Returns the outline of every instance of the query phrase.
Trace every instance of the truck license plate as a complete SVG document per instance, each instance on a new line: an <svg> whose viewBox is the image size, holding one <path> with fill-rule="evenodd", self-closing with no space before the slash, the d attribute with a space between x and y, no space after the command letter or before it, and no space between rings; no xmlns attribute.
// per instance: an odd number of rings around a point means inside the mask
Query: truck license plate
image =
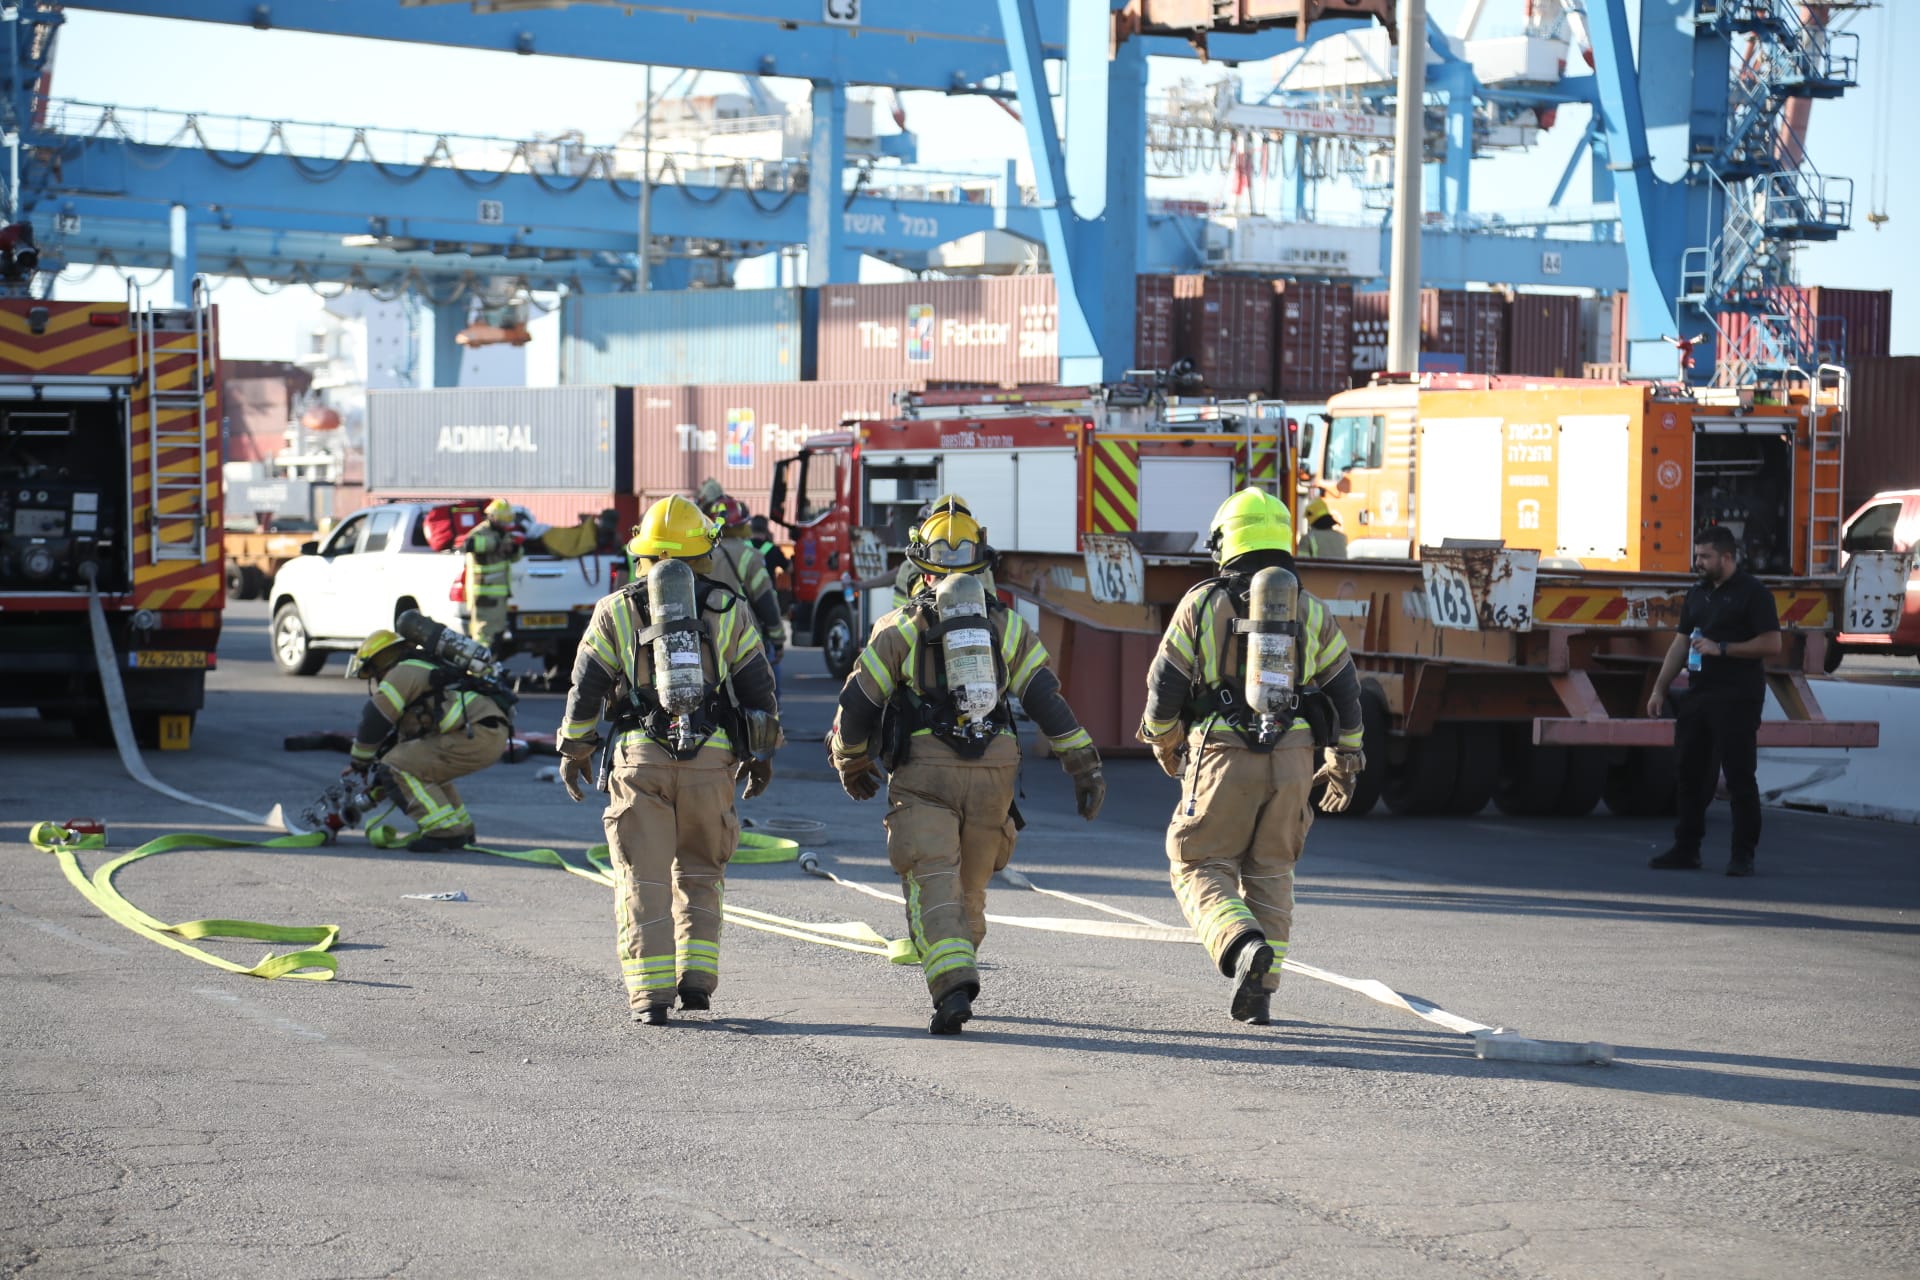
<svg viewBox="0 0 1920 1280"><path fill-rule="evenodd" d="M567 615L563 613L530 613L519 615L517 626L521 629L555 629L564 627L567 622Z"/></svg>
<svg viewBox="0 0 1920 1280"><path fill-rule="evenodd" d="M128 654L130 668L141 669L169 668L174 669L202 669L208 666L208 654L204 652L189 651L136 650Z"/></svg>

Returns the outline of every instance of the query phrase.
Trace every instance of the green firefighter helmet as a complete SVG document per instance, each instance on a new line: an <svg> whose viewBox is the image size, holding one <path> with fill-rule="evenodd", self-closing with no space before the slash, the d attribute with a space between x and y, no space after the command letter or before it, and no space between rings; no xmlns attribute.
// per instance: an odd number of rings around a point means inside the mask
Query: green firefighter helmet
<svg viewBox="0 0 1920 1280"><path fill-rule="evenodd" d="M1210 525L1207 546L1216 564L1222 566L1250 552L1265 550L1293 552L1293 534L1291 514L1283 501L1271 493L1257 489L1244 489L1230 496L1217 510Z"/></svg>

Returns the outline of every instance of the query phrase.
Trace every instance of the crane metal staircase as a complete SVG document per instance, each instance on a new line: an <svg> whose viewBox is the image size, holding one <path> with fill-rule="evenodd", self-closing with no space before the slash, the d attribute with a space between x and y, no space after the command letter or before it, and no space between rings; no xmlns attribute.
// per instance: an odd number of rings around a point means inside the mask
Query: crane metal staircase
<svg viewBox="0 0 1920 1280"><path fill-rule="evenodd" d="M1744 57L1732 73L1726 131L1711 153L1699 156L1691 180L1711 184L1719 233L1684 254L1680 294L1712 319L1719 338L1718 381L1733 386L1780 382L1793 369L1811 369L1837 356L1834 331L1823 331L1793 277L1793 249L1796 244L1832 240L1851 226L1853 181L1824 175L1806 158L1802 136L1791 124L1793 104L1837 97L1857 85L1858 35L1830 30L1827 10L1865 7L1859 2L1824 5L1819 21L1805 22L1799 0L1694 0L1694 23L1745 42Z"/></svg>

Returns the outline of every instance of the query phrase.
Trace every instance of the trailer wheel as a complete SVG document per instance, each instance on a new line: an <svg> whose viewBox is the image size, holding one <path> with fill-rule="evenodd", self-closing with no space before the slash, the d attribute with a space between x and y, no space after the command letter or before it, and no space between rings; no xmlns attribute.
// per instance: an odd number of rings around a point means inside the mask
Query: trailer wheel
<svg viewBox="0 0 1920 1280"><path fill-rule="evenodd" d="M1829 637L1826 642L1822 663L1823 669L1826 674L1833 674L1841 665L1845 656L1845 652L1836 639Z"/></svg>
<svg viewBox="0 0 1920 1280"><path fill-rule="evenodd" d="M1450 815L1467 816L1477 814L1487 806L1500 779L1502 755L1499 732L1495 725L1467 723L1456 726L1460 742L1455 779L1446 810Z"/></svg>
<svg viewBox="0 0 1920 1280"><path fill-rule="evenodd" d="M1379 803L1388 772L1390 717L1384 697L1375 685L1363 686L1360 699L1363 730L1363 750L1367 763L1357 782L1352 800L1345 810L1323 816L1334 818L1358 818L1370 813ZM1310 803L1317 807L1325 789L1324 784L1316 784L1310 795Z"/></svg>
<svg viewBox="0 0 1920 1280"><path fill-rule="evenodd" d="M1668 746L1629 749L1623 760L1608 770L1605 776L1602 795L1608 810L1622 817L1651 817L1668 816L1676 811L1676 792L1677 780L1673 749Z"/></svg>
<svg viewBox="0 0 1920 1280"><path fill-rule="evenodd" d="M325 666L328 655L326 651L313 648L296 604L289 599L274 611L271 629L271 644L276 665L283 675L315 676Z"/></svg>
<svg viewBox="0 0 1920 1280"><path fill-rule="evenodd" d="M270 580L266 573L256 566L248 565L242 568L241 579L241 598L251 600L265 597L270 587Z"/></svg>
<svg viewBox="0 0 1920 1280"><path fill-rule="evenodd" d="M1577 747L1566 749L1565 779L1552 808L1553 815L1564 817L1584 817L1591 813L1600 801L1609 776L1609 770L1606 749L1597 747Z"/></svg>
<svg viewBox="0 0 1920 1280"><path fill-rule="evenodd" d="M859 651L858 640L849 610L842 604L835 604L826 607L815 620L815 633L818 637L829 674L836 680L844 680L852 669Z"/></svg>
<svg viewBox="0 0 1920 1280"><path fill-rule="evenodd" d="M1528 725L1510 726L1503 736L1500 775L1492 797L1496 807L1508 816L1543 816L1554 812L1566 783L1568 759L1565 748L1533 744Z"/></svg>
<svg viewBox="0 0 1920 1280"><path fill-rule="evenodd" d="M1427 736L1402 740L1403 756L1397 763L1390 756L1382 797L1392 812L1403 815L1429 815L1447 811L1455 785L1460 748L1460 734L1456 725L1440 724Z"/></svg>

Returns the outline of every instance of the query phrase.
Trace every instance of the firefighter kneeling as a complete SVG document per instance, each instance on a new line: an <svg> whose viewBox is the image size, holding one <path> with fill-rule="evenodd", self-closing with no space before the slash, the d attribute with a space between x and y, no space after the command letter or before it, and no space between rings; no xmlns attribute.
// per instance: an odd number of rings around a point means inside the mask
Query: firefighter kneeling
<svg viewBox="0 0 1920 1280"><path fill-rule="evenodd" d="M772 776L771 753L780 743L774 680L755 622L742 599L703 575L710 567L716 531L690 500L675 495L650 506L627 548L635 563L635 581L598 602L577 655L559 739L562 781L573 800L580 801L604 706L611 720L609 781L612 800L603 817L616 883L617 945L633 1021L665 1026L676 994L682 1009L707 1010L718 986L723 877L740 835L731 784L745 780L744 799L762 793Z"/></svg>
<svg viewBox="0 0 1920 1280"><path fill-rule="evenodd" d="M1223 575L1194 586L1179 603L1148 674L1147 701L1139 738L1151 746L1163 770L1184 784L1166 839L1173 887L1186 917L1220 970L1236 984L1229 1009L1237 1020L1265 1025L1290 937L1294 900L1294 873L1312 820L1310 793L1317 779L1328 783L1320 807L1331 812L1345 809L1364 765L1359 685L1345 640L1323 603L1301 590L1292 570L1290 513L1280 499L1263 491L1246 490L1229 497L1214 516L1208 546ZM1313 746L1324 746L1326 764L1316 775Z"/></svg>
<svg viewBox="0 0 1920 1280"><path fill-rule="evenodd" d="M1051 743L1074 782L1077 810L1088 821L1096 815L1106 793L1100 758L1062 696L1043 647L1023 620L985 592L980 575L990 562L983 531L956 500L939 506L916 530L907 554L933 588L876 621L866 649L843 688L828 746L845 791L857 801L875 796L881 783L880 756L891 772L885 823L890 864L903 881L910 932L934 1006L929 1031L956 1035L969 1019L980 985L975 952L985 937L985 892L989 879L1010 861L1018 820L1013 805L1019 754L1007 695L1015 696Z"/></svg>
<svg viewBox="0 0 1920 1280"><path fill-rule="evenodd" d="M357 727L348 773L364 773L382 798L396 802L419 828L408 849L417 853L461 849L475 839L475 824L452 780L480 771L499 761L512 734L510 711L515 699L496 683L449 660L440 660L392 630L379 630L362 643L348 664L347 677L368 679L372 694ZM402 618L403 627L414 621L438 636L446 629L411 612ZM381 745L391 738L396 743L382 752Z"/></svg>

